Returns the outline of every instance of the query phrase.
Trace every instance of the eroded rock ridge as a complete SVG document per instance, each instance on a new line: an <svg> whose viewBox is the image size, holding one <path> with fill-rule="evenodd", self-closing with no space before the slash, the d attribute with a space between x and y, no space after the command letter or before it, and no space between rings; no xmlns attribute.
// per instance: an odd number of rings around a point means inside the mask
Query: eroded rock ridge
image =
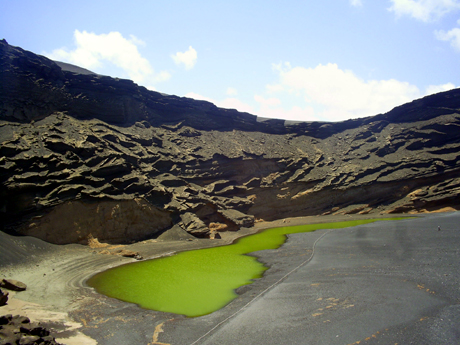
<svg viewBox="0 0 460 345"><path fill-rule="evenodd" d="M166 95L148 90L129 81L90 73L78 73L78 67L73 68L9 45L4 40L0 42L0 217L2 229L9 232L35 236L53 243L84 243L92 236L104 241L116 243L135 241L150 238L168 229L187 232L198 237L213 237L221 231L233 231L250 226L258 219L271 220L287 217L332 214L420 212L448 207L457 209L460 186L460 89L453 90L426 97L398 107L385 114L336 123L314 122L297 123L280 120L266 120L234 110L221 109L208 102Z"/></svg>

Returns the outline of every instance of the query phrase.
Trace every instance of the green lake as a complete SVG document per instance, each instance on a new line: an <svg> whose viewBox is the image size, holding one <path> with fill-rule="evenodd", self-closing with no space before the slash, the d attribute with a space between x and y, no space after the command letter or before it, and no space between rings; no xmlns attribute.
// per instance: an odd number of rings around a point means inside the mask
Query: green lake
<svg viewBox="0 0 460 345"><path fill-rule="evenodd" d="M119 266L97 274L87 281L88 285L95 288L99 293L128 302L137 304L143 308L186 315L192 317L208 314L221 308L237 297L235 290L239 287L251 283L255 279L260 278L268 268L258 261L254 256L245 255L253 252L268 249L275 249L279 247L285 242L287 234L306 232L322 229L343 228L389 219L371 219L364 220L272 228L240 239L230 245L183 252L171 256Z"/></svg>

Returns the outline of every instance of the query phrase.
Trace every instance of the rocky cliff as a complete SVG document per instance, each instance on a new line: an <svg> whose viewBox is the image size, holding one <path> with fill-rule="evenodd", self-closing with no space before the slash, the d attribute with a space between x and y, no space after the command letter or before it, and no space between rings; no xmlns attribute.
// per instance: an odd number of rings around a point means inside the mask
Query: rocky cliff
<svg viewBox="0 0 460 345"><path fill-rule="evenodd" d="M331 214L422 212L448 207L457 209L460 186L460 89L426 97L398 107L385 114L337 123L313 122L296 123L280 120L265 120L249 114L217 107L210 103L152 92L129 81L80 71L76 67L62 64L9 45L4 39L0 44L0 224L3 231L35 236L53 243L83 243L92 236L108 242L129 242L153 237L166 230L185 231L199 237L213 237L216 233L250 226L258 219L271 220L286 217Z"/></svg>

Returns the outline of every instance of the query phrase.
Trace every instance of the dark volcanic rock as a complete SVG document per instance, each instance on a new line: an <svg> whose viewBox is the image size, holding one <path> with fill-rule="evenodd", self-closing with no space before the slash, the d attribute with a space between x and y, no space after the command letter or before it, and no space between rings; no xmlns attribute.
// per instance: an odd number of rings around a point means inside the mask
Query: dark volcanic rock
<svg viewBox="0 0 460 345"><path fill-rule="evenodd" d="M0 306L6 305L8 300L9 293L7 292L5 292L0 289Z"/></svg>
<svg viewBox="0 0 460 345"><path fill-rule="evenodd" d="M31 323L29 318L17 315L15 316L8 314L9 315L0 316L0 345L18 344L25 345L60 345L56 342L54 337L50 335L50 331L38 325Z"/></svg>
<svg viewBox="0 0 460 345"><path fill-rule="evenodd" d="M3 288L14 291L25 291L27 288L26 284L25 284L22 282L16 280L10 279L2 279L0 282L0 287Z"/></svg>
<svg viewBox="0 0 460 345"><path fill-rule="evenodd" d="M197 216L193 213L187 212L181 215L181 222L179 222L179 226L180 226L189 233L197 237L208 237L210 233L210 230L206 224Z"/></svg>
<svg viewBox="0 0 460 345"><path fill-rule="evenodd" d="M2 228L9 232L35 236L54 243L84 243L91 235L105 242L127 242L153 237L172 227L199 237L210 237L212 228L228 231L250 226L258 219L272 220L285 217L330 214L421 212L459 206L460 176L460 89L453 90L426 97L398 107L385 114L335 123L268 120L234 110L220 109L210 103L152 92L129 81L89 73L60 64L0 41L0 220Z"/></svg>

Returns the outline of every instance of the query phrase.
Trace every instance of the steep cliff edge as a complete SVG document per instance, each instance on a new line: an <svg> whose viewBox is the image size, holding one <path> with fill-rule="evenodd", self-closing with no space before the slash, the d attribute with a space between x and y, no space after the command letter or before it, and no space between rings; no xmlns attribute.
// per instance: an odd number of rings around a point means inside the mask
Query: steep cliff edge
<svg viewBox="0 0 460 345"><path fill-rule="evenodd" d="M255 219L271 220L285 217L330 214L420 212L448 207L457 208L460 189L460 89L426 97L398 107L386 114L336 123L292 123L280 120L264 120L250 114L219 108L210 103L152 92L129 81L89 73L79 74L62 68L51 60L9 45L3 40L0 44L0 227L6 232L32 235L53 243L86 242L89 235L108 242L129 242L151 237L172 227L199 237L212 237L216 232L233 231L252 225Z"/></svg>

